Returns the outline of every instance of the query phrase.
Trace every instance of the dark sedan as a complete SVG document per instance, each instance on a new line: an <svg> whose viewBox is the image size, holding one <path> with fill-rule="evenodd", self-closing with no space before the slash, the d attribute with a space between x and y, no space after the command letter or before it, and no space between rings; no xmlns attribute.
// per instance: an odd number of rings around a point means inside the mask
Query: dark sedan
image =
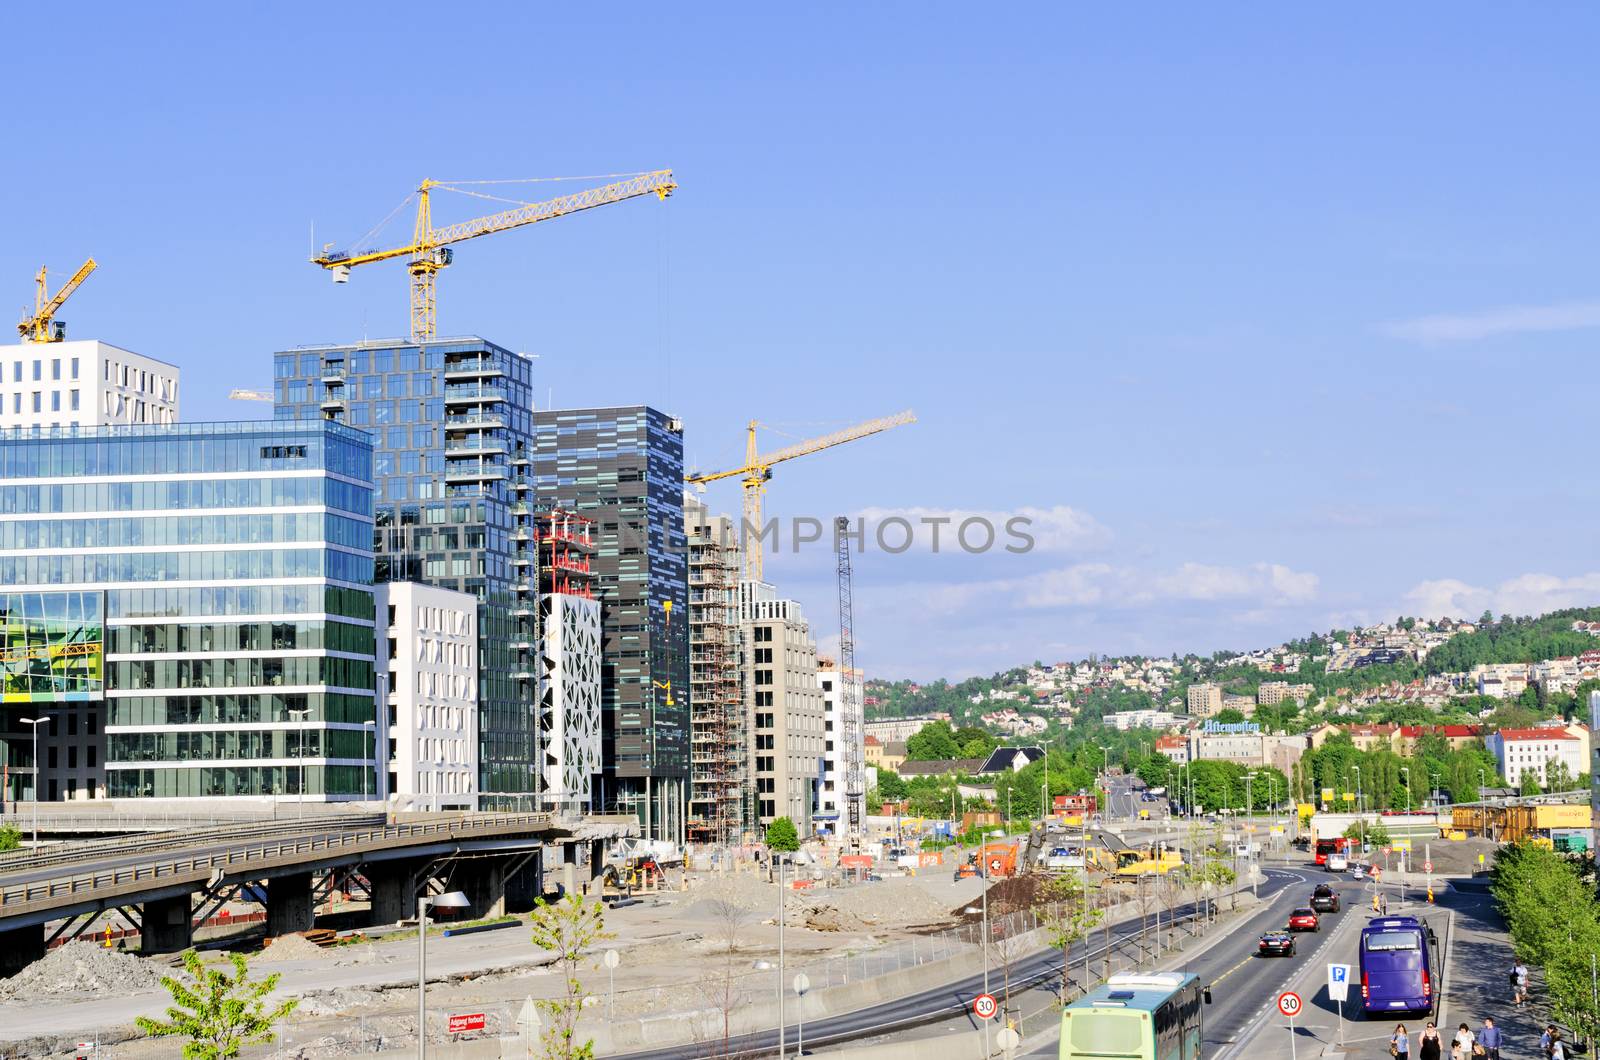
<svg viewBox="0 0 1600 1060"><path fill-rule="evenodd" d="M1263 934L1260 938L1258 945L1258 956L1294 956L1296 951L1296 941L1294 936L1285 931L1274 931Z"/></svg>

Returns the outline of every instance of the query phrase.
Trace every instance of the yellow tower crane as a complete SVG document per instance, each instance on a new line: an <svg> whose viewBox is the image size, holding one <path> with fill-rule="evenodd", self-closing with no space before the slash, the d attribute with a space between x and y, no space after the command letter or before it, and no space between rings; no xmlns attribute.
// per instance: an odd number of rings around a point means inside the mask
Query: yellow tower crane
<svg viewBox="0 0 1600 1060"><path fill-rule="evenodd" d="M65 324L52 325L54 315L84 281L97 267L96 261L91 257L84 263L53 297L47 294L47 267L41 266L36 276L36 292L34 312L29 316L24 308L24 318L17 326L19 333L24 341L40 343L64 341L65 335Z"/></svg>
<svg viewBox="0 0 1600 1060"><path fill-rule="evenodd" d="M752 529L759 535L762 531L763 496L774 465L916 421L915 413L908 411L866 422L765 454L757 453L757 421L751 420L747 427L746 461L743 467L707 474L685 476L685 482L699 485L742 475L744 524L741 539L744 556L745 577L750 580L763 580L764 560L760 537L751 540Z"/></svg>
<svg viewBox="0 0 1600 1060"><path fill-rule="evenodd" d="M311 262L331 272L334 283L347 283L352 267L409 256L407 268L411 278L411 340L417 342L432 340L436 333L435 277L454 260L450 245L477 237L511 229L650 194L664 200L677 188L670 169L631 175L625 179L543 202L517 203L512 209L435 229L431 216L431 192L436 189L456 191L482 198L496 198L458 185L495 182L458 182L422 181L414 193L418 202L413 238L407 245L379 250L333 250L331 243Z"/></svg>

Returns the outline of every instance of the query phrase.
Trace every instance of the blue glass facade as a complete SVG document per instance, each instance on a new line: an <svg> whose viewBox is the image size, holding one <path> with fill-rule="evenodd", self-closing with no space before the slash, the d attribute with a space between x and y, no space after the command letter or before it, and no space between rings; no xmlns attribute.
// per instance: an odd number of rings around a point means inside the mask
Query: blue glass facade
<svg viewBox="0 0 1600 1060"><path fill-rule="evenodd" d="M681 837L689 778L689 688L687 547L683 513L683 450L681 425L669 415L644 405L598 409L546 411L535 414L534 493L540 508L561 508L592 520L595 528L594 591L602 606L602 757L605 769L596 793L597 806L607 811L636 812L651 835Z"/></svg>
<svg viewBox="0 0 1600 1060"><path fill-rule="evenodd" d="M466 338L415 344L394 341L288 350L275 355L275 416L279 421L334 420L370 432L373 440L376 578L380 581L416 581L474 593L479 599L479 790L485 808L530 808L539 805L539 735L536 723L537 578L532 576L530 484L527 478L533 431L532 360L480 339Z"/></svg>
<svg viewBox="0 0 1600 1060"><path fill-rule="evenodd" d="M363 723L374 718L371 444L367 434L334 424L257 422L59 429L41 435L0 432L0 579L8 593L60 601L90 593L103 612L104 688L97 702L61 698L27 708L53 718L39 733L42 798L300 796L341 800L375 789ZM33 781L31 742L20 711L8 703L0 730L19 797Z"/></svg>

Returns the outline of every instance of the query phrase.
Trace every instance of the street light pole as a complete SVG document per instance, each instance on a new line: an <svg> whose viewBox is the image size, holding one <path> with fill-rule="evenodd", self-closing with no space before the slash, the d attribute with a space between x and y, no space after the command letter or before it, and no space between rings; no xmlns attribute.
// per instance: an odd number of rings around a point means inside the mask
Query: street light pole
<svg viewBox="0 0 1600 1060"><path fill-rule="evenodd" d="M787 855L780 851L775 853L779 860L778 864L779 874L779 960L777 982L779 1026L778 1041L779 1048L778 1053L780 1060L786 1056L786 1034L784 1000L785 952L785 925L786 921L785 900L785 867L787 863Z"/></svg>
<svg viewBox="0 0 1600 1060"><path fill-rule="evenodd" d="M1399 771L1405 777L1406 793L1406 812L1409 814L1411 810L1411 787L1409 777L1409 767L1401 767Z"/></svg>
<svg viewBox="0 0 1600 1060"><path fill-rule="evenodd" d="M30 725L32 732L33 775L33 793L32 822L33 844L36 850L39 844L38 827L38 804L40 800L40 788L42 780L42 772L38 755L38 729L41 724L49 724L53 719L52 715L42 714L38 717L19 719L24 723Z"/></svg>
<svg viewBox="0 0 1600 1060"><path fill-rule="evenodd" d="M374 788L376 779L375 775L377 767L376 761L377 757L376 750L376 719L363 722L363 736L365 744L368 731L371 730L372 738L370 748L364 747L367 759L367 766L371 767L374 773ZM363 770L363 802L367 801L368 788L367 769L364 765Z"/></svg>
<svg viewBox="0 0 1600 1060"><path fill-rule="evenodd" d="M297 755L300 765L300 781L298 786L297 807L297 817L303 817L305 796L305 758L304 754L305 730L301 727L297 732ZM310 707L301 709L291 709L287 712L292 719L305 719L311 712Z"/></svg>
<svg viewBox="0 0 1600 1060"><path fill-rule="evenodd" d="M464 909L471 904L465 895L460 890L433 896L424 895L418 899L417 920L419 946L418 951L418 1007L417 1052L418 1060L426 1060L426 1010L425 995L426 983L425 960L425 944L427 929L427 911L429 907Z"/></svg>

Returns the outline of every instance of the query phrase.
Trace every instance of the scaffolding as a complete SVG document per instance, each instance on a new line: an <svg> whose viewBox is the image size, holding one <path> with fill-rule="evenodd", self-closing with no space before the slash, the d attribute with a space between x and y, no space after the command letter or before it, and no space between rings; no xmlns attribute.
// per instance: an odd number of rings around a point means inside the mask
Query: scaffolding
<svg viewBox="0 0 1600 1060"><path fill-rule="evenodd" d="M534 522L532 533L538 559L540 595L561 594L593 599L595 576L592 566L592 558L595 552L592 535L592 520L561 509L547 509L539 512Z"/></svg>
<svg viewBox="0 0 1600 1060"><path fill-rule="evenodd" d="M723 844L739 841L750 818L747 803L747 754L737 612L739 557L733 527L725 520L705 517L687 526L690 653L691 782L687 837L694 842Z"/></svg>

